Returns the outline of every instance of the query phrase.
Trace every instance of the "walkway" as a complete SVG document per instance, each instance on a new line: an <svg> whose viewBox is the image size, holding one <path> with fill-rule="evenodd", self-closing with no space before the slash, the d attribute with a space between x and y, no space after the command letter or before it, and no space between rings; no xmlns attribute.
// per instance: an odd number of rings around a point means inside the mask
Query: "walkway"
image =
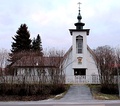
<svg viewBox="0 0 120 106"><path fill-rule="evenodd" d="M85 85L72 85L64 97L59 100L61 102L78 102L82 100L94 100L90 91L89 87Z"/></svg>

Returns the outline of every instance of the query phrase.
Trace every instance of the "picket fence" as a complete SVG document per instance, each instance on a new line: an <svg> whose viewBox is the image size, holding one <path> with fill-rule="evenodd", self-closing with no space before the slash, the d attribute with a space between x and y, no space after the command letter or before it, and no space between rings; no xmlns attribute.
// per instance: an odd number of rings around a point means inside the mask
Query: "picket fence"
<svg viewBox="0 0 120 106"><path fill-rule="evenodd" d="M100 84L100 80L98 75L86 76L58 76L54 77L46 76L37 76L33 75L35 76L0 76L0 83L59 83L74 84ZM114 76L113 81L114 79L114 83L118 83L118 76ZM119 78L120 80L120 77Z"/></svg>
<svg viewBox="0 0 120 106"><path fill-rule="evenodd" d="M21 75L17 76L0 76L0 83L16 83L20 84L21 82L21 84L25 83L29 84L27 83L31 84L29 83L33 84L37 83L35 84L40 83L47 84L47 83L51 84L49 83L65 83L65 79L64 76L57 76L53 77L49 76L36 76L38 75L24 76Z"/></svg>

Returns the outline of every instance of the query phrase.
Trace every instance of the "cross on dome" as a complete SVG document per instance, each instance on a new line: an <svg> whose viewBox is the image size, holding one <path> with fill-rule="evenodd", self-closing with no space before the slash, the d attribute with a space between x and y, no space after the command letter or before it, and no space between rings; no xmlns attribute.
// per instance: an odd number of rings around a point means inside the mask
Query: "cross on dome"
<svg viewBox="0 0 120 106"><path fill-rule="evenodd" d="M80 5L83 3L79 2L78 1L79 9L80 11Z"/></svg>
<svg viewBox="0 0 120 106"><path fill-rule="evenodd" d="M76 29L83 29L83 26L86 24L81 22L82 17L80 13L80 4L82 3L78 2L79 7L77 19L79 20L77 21L79 22L75 23Z"/></svg>
<svg viewBox="0 0 120 106"><path fill-rule="evenodd" d="M82 17L80 13L80 4L82 3L78 2L79 8L78 12L79 10L78 15L78 17L77 18L79 22L81 21Z"/></svg>

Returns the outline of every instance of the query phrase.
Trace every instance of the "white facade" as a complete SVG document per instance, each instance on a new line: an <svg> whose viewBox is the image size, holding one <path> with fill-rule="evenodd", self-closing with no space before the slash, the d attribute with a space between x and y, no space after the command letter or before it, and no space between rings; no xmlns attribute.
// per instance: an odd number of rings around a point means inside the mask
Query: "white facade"
<svg viewBox="0 0 120 106"><path fill-rule="evenodd" d="M78 22L74 24L76 27L76 29L70 29L70 32L72 36L72 46L68 51L64 57L63 66L64 72L65 70L66 79L66 83L74 83L79 82L77 83L81 82L88 83L92 81L94 81L94 83L97 83L99 78L98 77L98 69L97 69L95 57L93 51L88 47L87 42L87 37L89 34L89 30L91 29L85 29L82 27L86 24L81 22L82 17L80 13L80 8L79 6L78 17L77 15Z"/></svg>
<svg viewBox="0 0 120 106"><path fill-rule="evenodd" d="M73 83L71 84L75 83L82 82L80 81L87 83L92 82L92 81L94 78L97 82L94 83L98 83L98 70L96 64L95 57L93 51L88 47L87 42L87 38L89 31L89 29L77 30L72 30L71 28L70 32L71 30L72 40L72 47L69 49L64 58L64 61L63 68L65 72L66 78L66 83ZM82 37L79 39L83 38L83 40L79 40L80 41L84 44L80 44L83 45L79 47L82 47L82 51L81 49L78 53L78 49L80 48L77 47L78 43L78 37Z"/></svg>
<svg viewBox="0 0 120 106"><path fill-rule="evenodd" d="M87 54L87 42L86 35L87 37L86 32L82 32L78 31L77 32L73 32L72 37L73 42L72 40L73 44L73 47L72 45L73 49L72 56L72 61L74 61L72 65L72 68L87 68L86 56ZM77 37L79 36L83 37L83 41L82 44L83 42L82 47L82 53L78 53L77 42ZM81 59L81 63L78 62L79 57Z"/></svg>
<svg viewBox="0 0 120 106"><path fill-rule="evenodd" d="M86 53L86 67L82 67L81 64L77 64L78 59L76 58L75 61L72 60L73 49L71 48L67 54L67 56L65 57L64 64L63 64L63 68L65 72L65 75L66 75L66 83L71 83L72 85L73 83L78 83L76 82L77 79L76 78L78 78L80 76L80 77L83 76L83 79L82 80L85 80L85 82L87 83L87 82L93 82L91 81L92 80L92 76L96 76L96 78L98 78L98 71L93 54L91 53L90 48L87 46L87 53ZM75 73L74 73L74 68L76 68L76 67L73 67L73 64L77 64L76 66L77 66L77 68L86 68L86 75L75 75ZM96 83L98 83L98 79ZM74 62L76 62L74 63ZM84 77L84 76L86 76Z"/></svg>

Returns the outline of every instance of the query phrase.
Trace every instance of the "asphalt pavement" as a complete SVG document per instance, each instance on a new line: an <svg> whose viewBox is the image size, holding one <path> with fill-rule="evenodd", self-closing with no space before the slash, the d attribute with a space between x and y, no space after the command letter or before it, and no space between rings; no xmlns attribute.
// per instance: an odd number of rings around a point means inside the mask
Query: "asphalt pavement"
<svg viewBox="0 0 120 106"><path fill-rule="evenodd" d="M64 102L78 102L82 100L94 100L90 91L89 87L86 85L74 85L70 86L70 88L64 97L57 101Z"/></svg>

